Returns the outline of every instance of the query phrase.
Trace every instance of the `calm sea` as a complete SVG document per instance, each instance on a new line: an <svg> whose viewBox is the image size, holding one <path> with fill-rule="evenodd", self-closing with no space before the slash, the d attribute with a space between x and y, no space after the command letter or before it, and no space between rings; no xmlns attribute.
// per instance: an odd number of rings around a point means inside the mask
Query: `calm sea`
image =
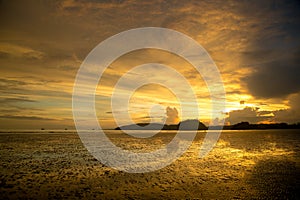
<svg viewBox="0 0 300 200"><path fill-rule="evenodd" d="M203 199L300 199L299 193L300 161L300 130L251 130L233 131L229 130L223 131L216 145L206 157L200 159L198 154L207 131L199 131L189 149L179 158L169 165L159 170L147 173L132 174L113 169L96 160L85 148L75 130L13 130L7 131L0 131L0 151L1 161L0 172L1 176L0 185L0 199L59 199L63 198L76 199ZM163 131L150 138L134 138L119 131L108 130L104 131L112 142L123 149L138 152L149 152L158 149L167 144L175 137L177 131Z"/></svg>

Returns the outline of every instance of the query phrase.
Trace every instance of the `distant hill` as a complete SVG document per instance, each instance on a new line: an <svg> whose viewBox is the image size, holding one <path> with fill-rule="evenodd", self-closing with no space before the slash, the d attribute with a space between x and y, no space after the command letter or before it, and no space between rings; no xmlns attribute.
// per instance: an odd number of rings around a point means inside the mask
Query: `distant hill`
<svg viewBox="0 0 300 200"><path fill-rule="evenodd" d="M208 129L203 123L198 120L186 120L177 124L169 125L158 123L144 123L132 124L119 127L115 128L115 130L157 130L179 130L179 126L181 130L206 130Z"/></svg>
<svg viewBox="0 0 300 200"><path fill-rule="evenodd" d="M186 120L181 122L176 126L182 130L206 130L209 128L207 127L203 124L203 123L198 120L194 119L195 120Z"/></svg>

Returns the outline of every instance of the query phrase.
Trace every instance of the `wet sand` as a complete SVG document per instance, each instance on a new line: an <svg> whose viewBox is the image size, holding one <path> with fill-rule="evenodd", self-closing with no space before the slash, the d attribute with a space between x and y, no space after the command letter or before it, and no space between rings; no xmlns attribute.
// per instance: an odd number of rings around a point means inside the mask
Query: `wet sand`
<svg viewBox="0 0 300 200"><path fill-rule="evenodd" d="M300 199L300 147L300 130L264 130L252 131L224 131L221 136L215 148L203 159L198 158L198 153L205 134L204 132L199 132L191 147L183 156L165 168L150 173L132 174L118 171L105 166L95 159L89 153L82 144L77 134L73 132L12 133L0 132L0 148L1 164L0 195L1 199L144 199ZM120 132L107 132L112 141L123 148L137 151L145 149L147 151L157 148L161 145L169 142L175 133L162 133L151 139L131 139Z"/></svg>

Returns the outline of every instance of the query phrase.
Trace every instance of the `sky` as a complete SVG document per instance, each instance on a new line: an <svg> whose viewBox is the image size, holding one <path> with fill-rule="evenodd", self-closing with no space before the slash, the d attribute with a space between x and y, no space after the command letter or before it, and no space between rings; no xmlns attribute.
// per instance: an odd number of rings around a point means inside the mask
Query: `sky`
<svg viewBox="0 0 300 200"><path fill-rule="evenodd" d="M275 123L279 122L294 123L300 122L300 70L299 66L300 56L300 1L253 1L218 1L156 0L150 1L124 0L83 1L79 0L43 1L27 1L1 0L0 5L0 91L0 129L33 129L74 128L72 109L72 93L77 72L86 57L94 47L111 36L130 29L144 27L161 27L176 30L194 39L205 48L219 69L226 92L226 109L220 114L220 118L224 117L227 124L234 124L243 121L254 123ZM211 103L208 89L200 75L196 73L192 66L180 57L171 53L155 49L145 49L128 53L115 60L105 71L99 83L96 93L96 109L99 122L103 128L112 128L116 126L111 106L111 99L115 84L126 72L136 66L146 63L162 63L175 69L187 79L196 95L200 112L198 119L207 124L211 123L218 124L218 119L210 119ZM191 114L183 117L178 100L171 90L156 84L148 84L136 90L130 99L128 111L134 122L148 122L152 120L158 122L176 123L181 120L198 117ZM154 67L146 73L140 71L128 78L128 85L137 78L161 77L162 71ZM185 89L171 75L162 77L180 91L181 95L185 94ZM190 107L191 113L198 108ZM123 92L128 93L125 88Z"/></svg>

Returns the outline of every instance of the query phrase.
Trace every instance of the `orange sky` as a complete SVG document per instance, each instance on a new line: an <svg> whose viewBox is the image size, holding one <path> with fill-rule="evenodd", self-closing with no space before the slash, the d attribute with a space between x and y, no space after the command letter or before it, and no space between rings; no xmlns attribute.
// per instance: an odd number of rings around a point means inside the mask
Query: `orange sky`
<svg viewBox="0 0 300 200"><path fill-rule="evenodd" d="M142 27L163 27L179 31L193 38L205 48L220 70L226 92L226 108L221 116L226 117L226 122L232 124L242 121L253 123L268 122L283 122L294 123L300 121L300 73L299 66L300 28L299 3L295 1L256 1L189 1L180 0L168 1L139 1L135 0L123 1L86 1L67 0L63 1L1 1L0 6L0 57L1 69L0 88L1 92L0 129L32 129L73 128L72 105L72 93L75 76L81 64L90 51L103 40L125 30ZM105 72L96 91L96 106L98 118L105 129L115 127L110 105L111 93L118 79L131 68L144 63L161 63L172 67L187 78L198 98L199 119L206 123L211 121L209 114L211 110L209 93L204 81L186 61L171 53L150 49L128 53L117 59ZM162 106L154 110L155 120L159 122L167 118L165 109L169 106L178 110L180 119L180 107L177 100L170 90L157 85L147 85L137 90L131 99L129 111L134 122L148 122L152 106L156 104ZM166 77L174 86L181 89L174 78ZM154 70L145 75L154 76L158 72ZM190 118L196 117L191 114Z"/></svg>

